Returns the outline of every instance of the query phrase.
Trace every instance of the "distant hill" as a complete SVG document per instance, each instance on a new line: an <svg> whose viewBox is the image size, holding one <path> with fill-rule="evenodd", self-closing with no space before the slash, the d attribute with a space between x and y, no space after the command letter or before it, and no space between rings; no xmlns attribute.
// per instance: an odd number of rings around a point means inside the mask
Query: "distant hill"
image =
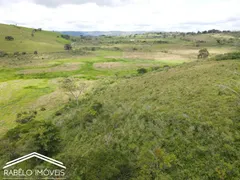
<svg viewBox="0 0 240 180"><path fill-rule="evenodd" d="M11 52L32 52L36 50L40 52L50 52L63 51L63 45L69 42L68 40L61 38L60 33L58 32L54 32L39 30L33 32L34 29L22 27L14 25L10 25L0 24L0 51ZM7 36L11 36L15 39L10 41L9 41L4 38Z"/></svg>
<svg viewBox="0 0 240 180"><path fill-rule="evenodd" d="M116 36L127 35L138 34L142 34L146 32L144 31L63 31L59 33L66 34L72 36L99 36L103 35L110 36Z"/></svg>

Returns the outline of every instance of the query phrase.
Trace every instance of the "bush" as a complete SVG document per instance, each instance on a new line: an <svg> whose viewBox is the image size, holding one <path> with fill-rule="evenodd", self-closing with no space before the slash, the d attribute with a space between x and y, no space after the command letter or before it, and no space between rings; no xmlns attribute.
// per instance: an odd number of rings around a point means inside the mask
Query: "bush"
<svg viewBox="0 0 240 180"><path fill-rule="evenodd" d="M100 180L118 180L131 179L129 178L134 176L133 175L135 168L129 161L127 155L117 150L115 150L110 148L108 149L103 149L91 150L91 152L84 156L77 156L73 154L70 157L70 159L65 157L64 160L70 169L74 169L70 175L69 173L69 179L83 179L87 180L88 179L95 180L99 179ZM72 162L77 163L77 166L73 166ZM80 177L78 178L75 177Z"/></svg>
<svg viewBox="0 0 240 180"><path fill-rule="evenodd" d="M64 50L72 50L72 48L71 44L65 44L64 46Z"/></svg>
<svg viewBox="0 0 240 180"><path fill-rule="evenodd" d="M33 120L36 116L37 115L37 111L32 111L26 112L27 111L19 113L17 115L16 122L21 123L19 124L24 124L29 122Z"/></svg>
<svg viewBox="0 0 240 180"><path fill-rule="evenodd" d="M170 66L169 65L165 65L162 67L166 68L170 68Z"/></svg>
<svg viewBox="0 0 240 180"><path fill-rule="evenodd" d="M14 52L15 57L16 56L20 55L20 53L18 52Z"/></svg>
<svg viewBox="0 0 240 180"><path fill-rule="evenodd" d="M46 109L47 108L43 107L39 110L42 111L46 111Z"/></svg>
<svg viewBox="0 0 240 180"><path fill-rule="evenodd" d="M22 52L22 55L26 55L27 53L26 52Z"/></svg>
<svg viewBox="0 0 240 180"><path fill-rule="evenodd" d="M224 60L229 60L240 59L240 52L234 52L230 53L222 54L215 56L215 58L217 61Z"/></svg>
<svg viewBox="0 0 240 180"><path fill-rule="evenodd" d="M5 40L9 41L13 41L15 39L11 36L7 36L6 35Z"/></svg>
<svg viewBox="0 0 240 180"><path fill-rule="evenodd" d="M112 48L116 51L120 51L121 49L118 47L117 47Z"/></svg>
<svg viewBox="0 0 240 180"><path fill-rule="evenodd" d="M37 55L38 53L38 51L34 51L34 54Z"/></svg>
<svg viewBox="0 0 240 180"><path fill-rule="evenodd" d="M151 68L153 70L151 71L156 71L160 69L162 67L156 66Z"/></svg>
<svg viewBox="0 0 240 180"><path fill-rule="evenodd" d="M137 70L138 74L143 74L147 73L147 69L143 68L141 68Z"/></svg>
<svg viewBox="0 0 240 180"><path fill-rule="evenodd" d="M209 53L207 49L205 48L200 50L199 49L198 59L206 59L209 55Z"/></svg>
<svg viewBox="0 0 240 180"><path fill-rule="evenodd" d="M163 41L159 40L160 41L154 41L154 43L159 44L167 44L168 42L167 41Z"/></svg>
<svg viewBox="0 0 240 180"><path fill-rule="evenodd" d="M6 145L1 150L4 155L9 155L11 159L13 155L18 157L22 155L24 155L31 152L37 152L47 156L52 155L57 152L59 148L60 138L59 131L52 123L48 122L33 121L26 124L21 124L10 130L9 130L1 140L0 143L2 143Z"/></svg>
<svg viewBox="0 0 240 180"><path fill-rule="evenodd" d="M0 51L0 57L4 57L8 55L6 52L2 51Z"/></svg>

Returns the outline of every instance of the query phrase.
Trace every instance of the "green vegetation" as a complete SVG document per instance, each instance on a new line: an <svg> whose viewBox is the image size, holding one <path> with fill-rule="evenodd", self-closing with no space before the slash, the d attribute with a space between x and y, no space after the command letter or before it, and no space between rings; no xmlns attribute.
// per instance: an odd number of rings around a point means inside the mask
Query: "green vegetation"
<svg viewBox="0 0 240 180"><path fill-rule="evenodd" d="M208 58L209 54L208 50L205 48L200 50L199 51L198 59L204 59Z"/></svg>
<svg viewBox="0 0 240 180"><path fill-rule="evenodd" d="M240 76L233 71L240 71L239 63L234 61L226 61L224 62L212 62L192 63L184 65L165 71L147 74L142 76L116 82L106 81L81 101L79 107L66 106L61 117L55 118L56 122L61 122L62 133L67 144L60 155L69 168L69 179L75 178L92 177L88 179L99 179L99 171L101 179L113 179L118 178L131 179L237 179L240 175L239 169L240 155L239 137L240 97ZM99 108L93 108L97 103Z"/></svg>
<svg viewBox="0 0 240 180"><path fill-rule="evenodd" d="M215 58L217 61L224 60L229 60L240 59L240 52L233 52L231 53L221 54L216 56Z"/></svg>
<svg viewBox="0 0 240 180"><path fill-rule="evenodd" d="M15 51L21 52L25 51L23 52L33 53L34 51L45 52L54 52L63 51L64 44L68 43L70 41L60 37L58 38L56 37L61 35L59 33L44 31L36 31L32 37L32 29L13 25L8 25L0 24L0 31L1 29L0 38L0 51L4 51L10 53L17 52Z"/></svg>
<svg viewBox="0 0 240 180"><path fill-rule="evenodd" d="M239 34L235 32L221 32L214 30L198 33L150 33L126 36L72 37L55 33L14 26L0 25L0 29L6 34L0 35L0 93L0 166L11 160L31 152L37 152L61 160L67 168L66 173L67 179L97 180L142 180L177 179L216 179L223 180L228 179L237 180L240 176L240 77ZM37 168L42 163L32 160L30 164L25 163L18 165L22 168ZM5 36L12 36L14 40L4 40ZM24 42L20 46L19 41Z"/></svg>

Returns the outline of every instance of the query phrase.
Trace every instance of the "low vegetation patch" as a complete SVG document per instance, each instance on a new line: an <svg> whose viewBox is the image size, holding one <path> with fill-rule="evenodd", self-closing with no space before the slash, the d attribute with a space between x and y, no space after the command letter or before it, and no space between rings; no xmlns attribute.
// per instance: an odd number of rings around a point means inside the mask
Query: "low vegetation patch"
<svg viewBox="0 0 240 180"><path fill-rule="evenodd" d="M222 54L215 56L215 58L217 61L224 60L231 60L240 59L240 52L231 52L233 53L228 53Z"/></svg>

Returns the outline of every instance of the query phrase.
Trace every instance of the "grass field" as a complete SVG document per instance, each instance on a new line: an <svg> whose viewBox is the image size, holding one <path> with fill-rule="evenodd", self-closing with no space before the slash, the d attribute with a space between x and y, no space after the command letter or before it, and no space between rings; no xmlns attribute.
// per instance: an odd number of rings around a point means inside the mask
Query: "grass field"
<svg viewBox="0 0 240 180"><path fill-rule="evenodd" d="M63 51L63 45L69 42L69 41L62 38L61 39L60 33L51 32L45 31L38 31L34 33L34 37L32 37L32 31L33 29L21 27L13 25L8 25L0 24L1 33L0 34L0 51L3 51L11 53L14 52L22 52L33 53L34 51L43 52L54 52ZM12 36L14 39L14 41L6 41L5 38L7 36Z"/></svg>
<svg viewBox="0 0 240 180"><path fill-rule="evenodd" d="M32 30L27 28L0 24L0 51L6 51L8 55L0 58L0 138L2 138L0 150L0 165L6 161L33 151L43 152L62 160L67 166L67 178L72 179L129 179L133 180L158 179L238 179L240 175L239 167L240 157L239 135L240 109L240 65L239 60L240 40L238 34L234 33L216 34L174 35L170 34L162 35L151 33L141 35L113 37L103 36L91 38L87 37L73 37L73 51L64 51L63 45L70 42L62 38L60 34L54 32L40 31L35 32L34 37L31 36ZM33 143L35 137L41 137L45 133L50 133L46 138L51 137L52 130L39 129L34 124L50 122L59 130L61 141L55 146L54 139L43 141L40 146ZM19 112L38 112L31 122L19 124ZM63 83L66 78L73 78L80 87L74 91L63 89ZM205 59L196 58L201 48L207 48L210 54L209 58ZM3 38L8 35L15 37L14 41L7 41ZM82 92L77 101L71 94ZM25 55L12 55L15 51L28 53ZM40 53L36 55L32 54L36 49ZM220 55L219 61L215 61L216 55ZM61 150L49 152L52 148Z"/></svg>

